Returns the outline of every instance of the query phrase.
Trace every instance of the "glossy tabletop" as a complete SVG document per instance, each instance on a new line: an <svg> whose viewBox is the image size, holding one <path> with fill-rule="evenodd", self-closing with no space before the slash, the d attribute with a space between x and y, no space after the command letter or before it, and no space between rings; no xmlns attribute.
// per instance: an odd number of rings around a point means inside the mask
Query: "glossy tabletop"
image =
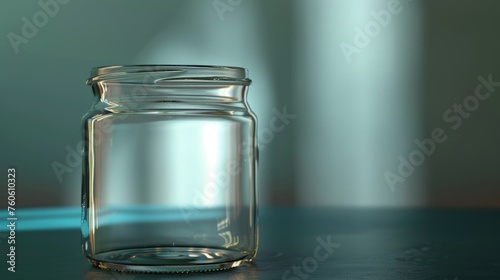
<svg viewBox="0 0 500 280"><path fill-rule="evenodd" d="M413 210L403 209L371 209L264 207L260 211L260 248L255 262L230 270L206 273L180 274L129 274L102 270L92 267L81 253L79 229L75 228L56 230L20 230L16 232L16 273L8 272L6 232L2 232L1 243L2 267L0 279L114 279L118 280L161 279L229 279L233 280L252 279L437 279L500 279L500 210L430 209ZM75 222L80 217L74 216Z"/></svg>

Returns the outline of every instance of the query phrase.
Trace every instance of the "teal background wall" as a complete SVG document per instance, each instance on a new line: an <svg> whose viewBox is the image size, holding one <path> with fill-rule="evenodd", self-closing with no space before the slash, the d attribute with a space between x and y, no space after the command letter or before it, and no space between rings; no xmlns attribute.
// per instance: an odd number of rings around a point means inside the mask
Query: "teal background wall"
<svg viewBox="0 0 500 280"><path fill-rule="evenodd" d="M456 130L442 118L446 111L475 93L479 76L492 75L494 81L500 81L500 36L498 32L500 1L384 1L380 0L344 1L248 1L154 1L42 1L1 1L0 7L0 71L2 132L0 139L0 168L17 167L17 202L22 207L55 206L75 206L79 205L81 173L75 146L80 139L80 119L90 106L93 95L85 83L93 66L123 64L207 64L240 66L248 68L254 82L250 88L249 101L259 118L260 137L277 111L285 110L294 116L284 130L260 142L262 147L259 178L259 191L261 204L281 204L398 207L500 207L499 140L500 106L500 86L470 114ZM399 155L409 161L409 155L418 148L414 141L430 137L435 128L442 128L448 138L408 176L391 187L386 178L386 171L398 175ZM23 37L24 19L41 23L17 49L11 44L13 33ZM53 168L54 161L72 169L58 177ZM52 15L40 16L46 3L51 3ZM346 56L342 43L355 47L355 52ZM6 206L6 193L1 193L0 206ZM358 29L373 36L359 35Z"/></svg>

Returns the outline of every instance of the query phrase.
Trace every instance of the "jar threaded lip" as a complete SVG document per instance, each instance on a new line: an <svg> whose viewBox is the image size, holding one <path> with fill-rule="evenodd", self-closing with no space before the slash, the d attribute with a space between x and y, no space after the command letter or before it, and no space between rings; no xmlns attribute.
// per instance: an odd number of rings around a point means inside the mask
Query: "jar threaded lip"
<svg viewBox="0 0 500 280"><path fill-rule="evenodd" d="M252 81L248 77L248 72L245 68L229 66L195 65L170 65L152 64L150 65L116 65L96 67L91 69L91 76L87 81L87 85L92 85L99 82L111 82L141 84L192 84L204 83L217 84L227 84L250 85Z"/></svg>

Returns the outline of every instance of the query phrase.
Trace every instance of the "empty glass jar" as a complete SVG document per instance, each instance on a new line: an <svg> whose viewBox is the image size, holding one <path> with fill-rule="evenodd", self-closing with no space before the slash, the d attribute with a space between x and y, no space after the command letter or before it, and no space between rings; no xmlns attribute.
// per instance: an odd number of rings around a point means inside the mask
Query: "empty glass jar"
<svg viewBox="0 0 500 280"><path fill-rule="evenodd" d="M160 65L95 67L87 83L92 86L95 98L89 113L83 117L84 144L82 198L82 240L84 254L92 264L101 268L123 271L166 272L206 271L235 267L254 258L257 250L258 236L256 198L256 172L257 158L256 119L246 101L247 89L251 82L245 69L232 67Z"/></svg>

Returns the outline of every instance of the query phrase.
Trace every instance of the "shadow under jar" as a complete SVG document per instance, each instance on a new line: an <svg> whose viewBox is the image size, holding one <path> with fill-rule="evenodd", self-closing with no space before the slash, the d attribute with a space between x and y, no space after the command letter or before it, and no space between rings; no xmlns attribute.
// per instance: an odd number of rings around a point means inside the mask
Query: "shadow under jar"
<svg viewBox="0 0 500 280"><path fill-rule="evenodd" d="M256 194L256 172L257 158L256 119L246 101L247 89L251 82L245 69L232 67L161 65L95 67L87 83L92 86L95 98L90 110L83 119L82 243L84 254L92 264L101 268L123 271L154 272L182 272L215 270L235 267L246 261L252 261L257 251L258 236Z"/></svg>

